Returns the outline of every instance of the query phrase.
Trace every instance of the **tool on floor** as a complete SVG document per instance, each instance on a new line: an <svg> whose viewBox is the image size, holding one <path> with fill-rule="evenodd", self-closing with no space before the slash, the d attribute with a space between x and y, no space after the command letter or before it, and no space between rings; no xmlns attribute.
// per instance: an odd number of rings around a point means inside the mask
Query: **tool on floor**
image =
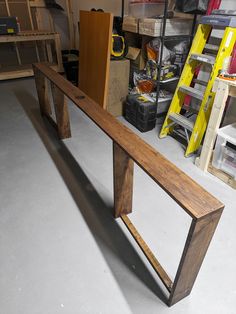
<svg viewBox="0 0 236 314"><path fill-rule="evenodd" d="M211 15L202 17L195 36L183 71L177 87L175 93L160 134L160 138L164 138L173 131L176 126L181 127L184 131L188 143L185 155L187 157L198 150L201 144L209 119L214 100L215 94L212 90L213 84L215 79L218 75L223 66L225 59L231 55L236 41L236 16L228 16L220 14L216 11L214 11L214 15ZM212 68L209 79L206 86L201 86L201 90L198 86L190 87L196 67L200 64L205 64ZM203 49L215 49L216 47L207 43L207 42L212 30L215 26L218 28L224 29L224 34L219 48L217 46L217 53L216 57L211 54L205 54ZM185 95L189 95L200 102L197 108L189 108L185 114L182 113Z"/></svg>

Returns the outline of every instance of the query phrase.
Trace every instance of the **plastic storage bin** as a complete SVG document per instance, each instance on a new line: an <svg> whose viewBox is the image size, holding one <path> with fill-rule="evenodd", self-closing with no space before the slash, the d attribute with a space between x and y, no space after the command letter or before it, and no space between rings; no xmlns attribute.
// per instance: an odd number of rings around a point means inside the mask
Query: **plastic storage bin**
<svg viewBox="0 0 236 314"><path fill-rule="evenodd" d="M236 123L229 125L218 130L218 135L215 150L213 156L213 161L212 163L214 167L221 170L230 175L235 179L236 179Z"/></svg>
<svg viewBox="0 0 236 314"><path fill-rule="evenodd" d="M137 18L154 17L156 16L163 15L164 9L164 1L162 0L146 0L141 1L135 0L130 0L129 3L129 15L130 15Z"/></svg>

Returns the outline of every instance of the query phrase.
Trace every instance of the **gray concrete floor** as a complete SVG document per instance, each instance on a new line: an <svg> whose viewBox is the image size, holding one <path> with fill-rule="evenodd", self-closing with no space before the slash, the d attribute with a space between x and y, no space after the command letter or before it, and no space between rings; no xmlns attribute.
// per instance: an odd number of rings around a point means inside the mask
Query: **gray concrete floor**
<svg viewBox="0 0 236 314"><path fill-rule="evenodd" d="M24 79L15 81L0 83L0 259L0 314L49 314L64 313L68 314L85 313L123 314L127 313L218 314L236 314L236 263L236 202L235 191L211 175L202 173L193 163L193 159L183 158L183 147L172 138L158 139L157 130L142 134L130 127L164 155L223 202L226 208L191 295L170 309L165 304L166 292L137 246L120 221L114 221L111 214L113 201L112 182L112 143L104 134L77 109L70 104L73 137L65 141L58 141L56 135L49 125L45 124L40 116L33 79ZM190 221L180 208L136 166L135 176L134 211L130 217L173 279L180 258Z"/></svg>

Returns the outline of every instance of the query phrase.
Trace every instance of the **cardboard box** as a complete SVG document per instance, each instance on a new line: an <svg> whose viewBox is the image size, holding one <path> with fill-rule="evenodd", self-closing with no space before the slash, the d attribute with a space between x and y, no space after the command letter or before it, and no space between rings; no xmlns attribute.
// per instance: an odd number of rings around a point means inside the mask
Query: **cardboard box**
<svg viewBox="0 0 236 314"><path fill-rule="evenodd" d="M144 57L143 50L138 48L133 47L129 47L128 50L128 54L127 52L126 58L130 60L130 79L129 79L131 86L133 86L133 82L134 72L136 72L137 73L145 68L145 64L146 64Z"/></svg>
<svg viewBox="0 0 236 314"><path fill-rule="evenodd" d="M126 98L128 94L129 80L130 65L130 61L126 59L121 59L123 60L111 60L110 69L110 74L109 85L108 96L107 111L114 115L115 116L119 116L123 115L123 105Z"/></svg>
<svg viewBox="0 0 236 314"><path fill-rule="evenodd" d="M192 20L186 19L176 18L174 19L167 19L165 36L187 35L190 35L192 28ZM163 23L163 19L157 19L147 18L139 21L139 33L143 35L146 35L155 37L160 36L162 35Z"/></svg>
<svg viewBox="0 0 236 314"><path fill-rule="evenodd" d="M128 50L128 52L126 56L127 59L131 60L131 64L135 66L138 70L143 70L145 67L145 60L142 53L142 50L138 48L133 47L129 47Z"/></svg>
<svg viewBox="0 0 236 314"><path fill-rule="evenodd" d="M125 18L124 16L123 26L123 30L126 31L136 33L140 32L139 31L138 26L139 28L139 21L138 19L131 16L126 16Z"/></svg>

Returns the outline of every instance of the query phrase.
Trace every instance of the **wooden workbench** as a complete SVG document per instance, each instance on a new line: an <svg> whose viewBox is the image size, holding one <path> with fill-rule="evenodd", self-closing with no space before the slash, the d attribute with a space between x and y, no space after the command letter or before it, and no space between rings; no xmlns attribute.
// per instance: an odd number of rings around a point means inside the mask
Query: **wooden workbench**
<svg viewBox="0 0 236 314"><path fill-rule="evenodd" d="M63 72L62 58L61 53L61 42L59 33L43 31L25 31L15 35L4 35L0 36L0 45L6 43L32 42L36 43L39 42L43 43L45 51L45 60L43 61L48 61L52 68L58 72ZM18 54L18 66L12 66L8 68L4 68L0 72L0 80L19 78L33 76L33 72L31 64L25 65L26 64L21 64L21 60ZM53 61L52 45L51 45L54 41L56 58L56 62ZM38 61L40 61L37 45L35 47Z"/></svg>

